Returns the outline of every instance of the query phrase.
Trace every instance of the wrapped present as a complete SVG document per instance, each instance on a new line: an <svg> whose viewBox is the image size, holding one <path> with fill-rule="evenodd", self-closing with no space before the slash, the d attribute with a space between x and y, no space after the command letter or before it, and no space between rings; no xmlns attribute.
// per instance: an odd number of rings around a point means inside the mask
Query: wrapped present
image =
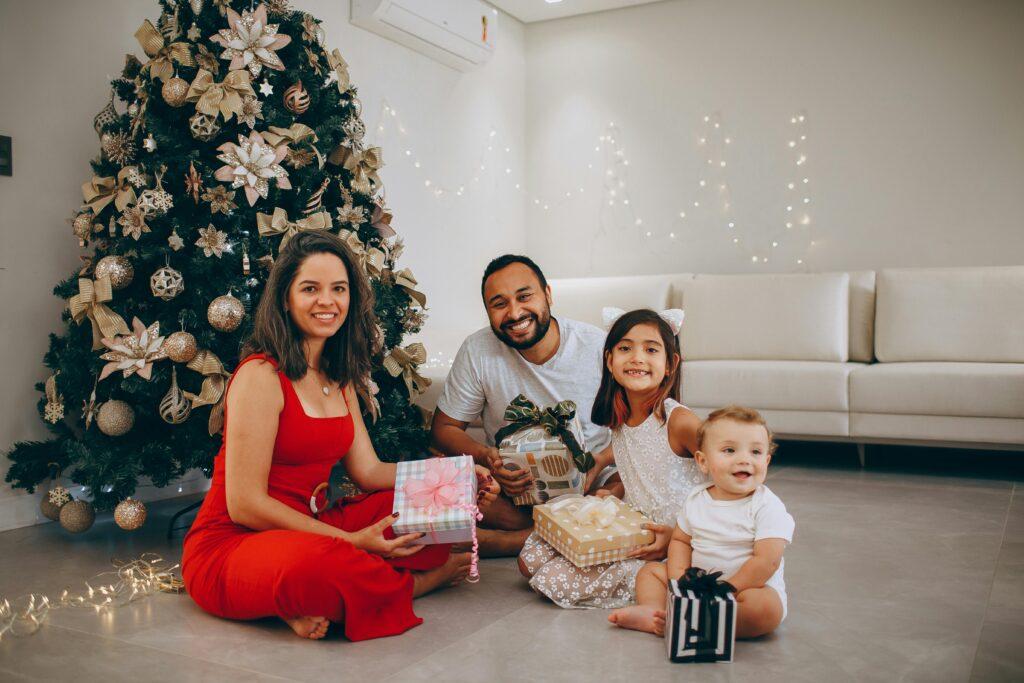
<svg viewBox="0 0 1024 683"><path fill-rule="evenodd" d="M535 529L539 536L579 568L626 559L629 552L636 547L654 542L654 532L643 527L652 521L614 496L602 497L572 495L563 497L550 503L535 506L533 510Z"/></svg>
<svg viewBox="0 0 1024 683"><path fill-rule="evenodd" d="M667 597L665 638L670 659L674 662L701 662L732 661L735 638L736 616L736 602L734 589L729 583L719 580L721 572L706 573L703 569L691 567L678 581L669 581L669 589Z"/></svg>
<svg viewBox="0 0 1024 683"><path fill-rule="evenodd" d="M394 501L394 511L399 512L399 517L392 527L395 534L426 533L421 543L428 544L475 542L475 529L478 513L476 506L478 484L472 456L460 456L400 462L397 466Z"/></svg>
<svg viewBox="0 0 1024 683"><path fill-rule="evenodd" d="M583 449L581 431L574 401L563 401L553 406L541 409L520 394L507 407L503 418L510 423L496 432L495 440L499 445L499 454L506 469L514 471L524 469L529 471L533 480L530 487L523 493L512 498L515 505L537 505L566 494L582 494L586 473L595 464L592 455Z"/></svg>

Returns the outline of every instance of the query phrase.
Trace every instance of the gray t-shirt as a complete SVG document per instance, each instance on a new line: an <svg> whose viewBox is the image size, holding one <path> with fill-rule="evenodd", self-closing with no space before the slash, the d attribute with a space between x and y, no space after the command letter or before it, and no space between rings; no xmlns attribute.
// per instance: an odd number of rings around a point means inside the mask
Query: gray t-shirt
<svg viewBox="0 0 1024 683"><path fill-rule="evenodd" d="M521 393L541 408L546 407L563 400L575 401L585 441L584 448L596 453L607 447L610 442L609 429L591 423L591 411L601 380L603 345L607 333L592 325L559 317L560 345L555 355L542 365L536 365L523 358L519 352L500 341L489 327L479 330L468 337L458 351L437 404L437 408L453 419L470 422L482 415L488 445L494 445L494 435L505 423L503 414L510 401Z"/></svg>

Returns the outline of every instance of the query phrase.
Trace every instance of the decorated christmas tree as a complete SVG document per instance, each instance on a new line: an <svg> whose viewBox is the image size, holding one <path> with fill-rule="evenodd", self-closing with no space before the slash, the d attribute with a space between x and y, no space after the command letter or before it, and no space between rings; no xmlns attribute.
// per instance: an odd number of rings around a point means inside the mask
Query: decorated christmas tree
<svg viewBox="0 0 1024 683"><path fill-rule="evenodd" d="M275 255L300 230L329 230L346 240L372 281L380 325L373 380L378 392L373 406L363 406L373 443L382 458L417 458L427 451L422 416L409 400L426 383L415 371L426 355L421 345L401 346L403 336L422 327L426 301L410 271L396 266L403 244L392 228L380 177L381 149L365 145L360 103L340 52L327 51L319 21L279 0L257 5L247 0L163 0L157 25L146 20L136 33L143 57L128 55L121 75L112 82L110 101L94 119L101 150L82 189L83 204L72 220L74 238L82 251L83 267L55 287L54 294L67 301L64 333L52 336L43 361L52 374L40 390L39 412L54 436L49 440L14 444L6 480L30 491L59 472L84 488L97 509L139 510L130 498L143 475L159 488L197 467L209 474L221 437L225 389ZM51 517L68 496L60 488L42 504Z"/></svg>

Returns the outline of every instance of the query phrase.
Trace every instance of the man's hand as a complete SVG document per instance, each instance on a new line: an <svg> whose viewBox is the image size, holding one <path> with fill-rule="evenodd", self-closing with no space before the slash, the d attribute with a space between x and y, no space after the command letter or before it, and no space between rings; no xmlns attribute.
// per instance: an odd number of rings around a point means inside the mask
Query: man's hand
<svg viewBox="0 0 1024 683"><path fill-rule="evenodd" d="M655 532L655 539L651 544L644 546L640 546L629 553L628 557L650 561L655 561L664 559L667 554L667 549L672 537L673 527L655 524L644 524L644 528Z"/></svg>
<svg viewBox="0 0 1024 683"><path fill-rule="evenodd" d="M526 470L520 469L508 469L501 459L497 447L488 447L487 459L492 473L505 495L511 497L522 494L529 488L533 481L532 475Z"/></svg>

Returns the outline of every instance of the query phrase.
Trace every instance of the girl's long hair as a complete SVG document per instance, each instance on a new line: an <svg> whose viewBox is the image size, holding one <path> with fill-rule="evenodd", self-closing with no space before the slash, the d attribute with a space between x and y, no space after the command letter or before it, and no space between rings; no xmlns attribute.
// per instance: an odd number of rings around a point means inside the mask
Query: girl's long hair
<svg viewBox="0 0 1024 683"><path fill-rule="evenodd" d="M626 313L617 319L607 333L602 356L602 378L593 406L591 419L593 423L614 429L624 424L630 413L630 408L625 391L617 382L608 368L608 362L614 348L629 332L636 325L649 324L658 329L666 355L666 373L660 385L645 399L643 409L648 413L653 411L659 421L664 422L666 418L664 406L665 399L670 398L679 401L680 394L681 355L678 340L667 323L655 311L648 309L639 309Z"/></svg>
<svg viewBox="0 0 1024 683"><path fill-rule="evenodd" d="M242 349L242 358L255 353L262 353L274 359L283 373L291 380L301 379L308 370L302 334L286 310L289 290L305 260L315 254L331 254L342 260L348 275L350 299L346 318L338 332L327 340L321 356L320 369L331 380L344 386L350 382L365 406L371 401L368 383L370 379L372 353L377 333L373 291L366 275L348 246L336 235L321 231L306 231L294 236L275 261L256 311L253 330Z"/></svg>

